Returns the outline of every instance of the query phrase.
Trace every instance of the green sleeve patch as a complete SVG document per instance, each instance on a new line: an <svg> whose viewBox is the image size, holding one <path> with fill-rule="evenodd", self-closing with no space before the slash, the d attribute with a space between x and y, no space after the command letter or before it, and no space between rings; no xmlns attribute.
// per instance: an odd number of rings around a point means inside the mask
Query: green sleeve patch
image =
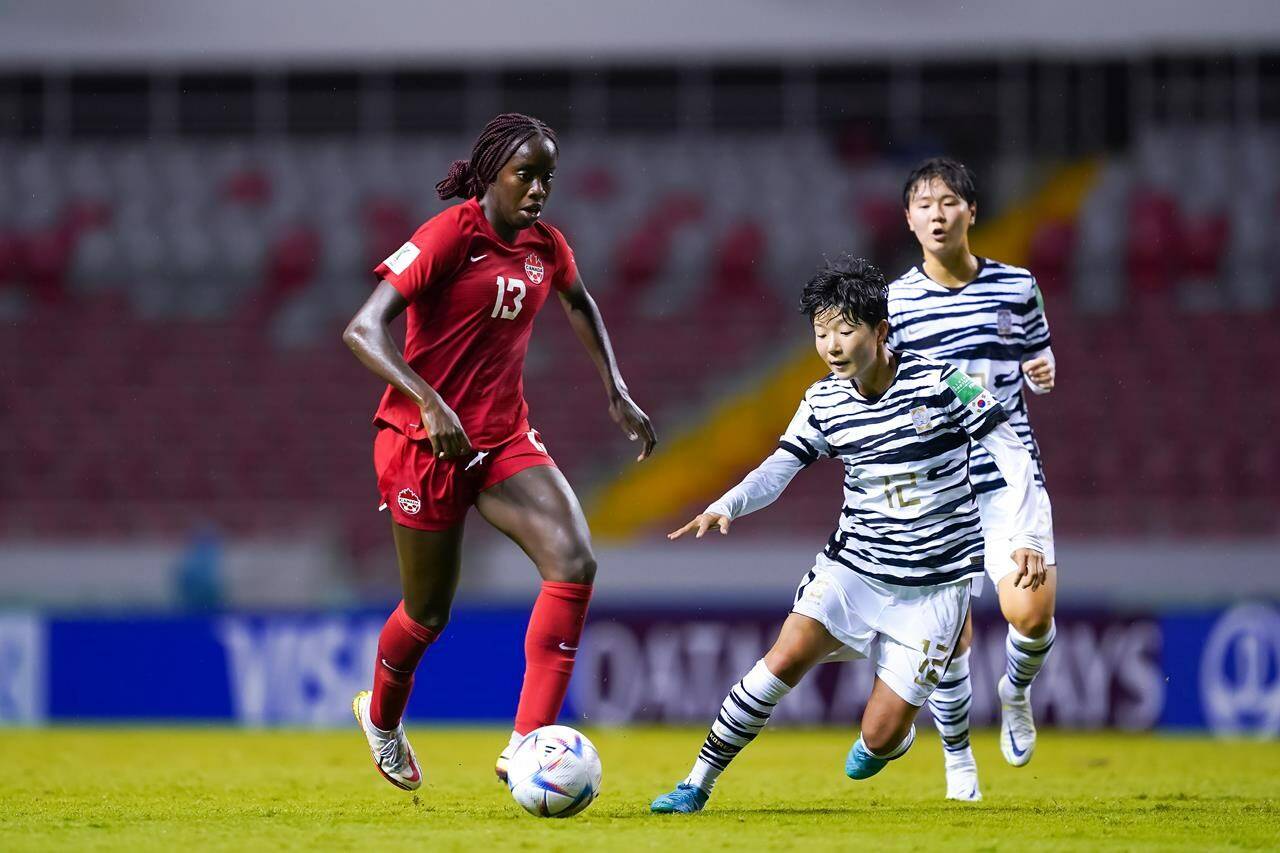
<svg viewBox="0 0 1280 853"><path fill-rule="evenodd" d="M956 395L962 404L967 405L983 392L983 387L961 371L956 370L945 380L946 384Z"/></svg>

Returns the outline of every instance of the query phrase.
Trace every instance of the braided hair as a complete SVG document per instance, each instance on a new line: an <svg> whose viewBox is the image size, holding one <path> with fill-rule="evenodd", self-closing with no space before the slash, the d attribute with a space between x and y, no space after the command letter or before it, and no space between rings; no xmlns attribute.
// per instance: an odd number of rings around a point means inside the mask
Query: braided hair
<svg viewBox="0 0 1280 853"><path fill-rule="evenodd" d="M556 134L548 125L536 118L519 113L503 113L490 120L474 142L470 160L454 160L445 178L436 185L437 194L443 200L455 197L466 198L479 198L496 178L500 170L520 146L534 136L544 136L559 148Z"/></svg>

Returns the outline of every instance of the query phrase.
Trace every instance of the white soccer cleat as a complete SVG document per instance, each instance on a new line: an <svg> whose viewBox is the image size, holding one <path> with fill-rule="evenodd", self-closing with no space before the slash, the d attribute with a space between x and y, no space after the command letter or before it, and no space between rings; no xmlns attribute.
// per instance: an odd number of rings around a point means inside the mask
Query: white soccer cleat
<svg viewBox="0 0 1280 853"><path fill-rule="evenodd" d="M370 691L362 691L353 698L352 710L366 737L376 767L386 780L397 787L411 791L419 788L422 781L422 774L414 752L408 741L402 723L389 735L374 726L371 720L369 710L372 695Z"/></svg>
<svg viewBox="0 0 1280 853"><path fill-rule="evenodd" d="M1001 721L1000 744L1003 756L1010 765L1017 767L1024 766L1031 760L1035 747L1037 734L1033 718L1029 687L1021 691L1020 696L1006 675L1001 677L997 688L1001 703Z"/></svg>
<svg viewBox="0 0 1280 853"><path fill-rule="evenodd" d="M950 800L977 802L983 799L979 784L976 762L970 748L956 753L944 751L945 769L947 787L946 798Z"/></svg>

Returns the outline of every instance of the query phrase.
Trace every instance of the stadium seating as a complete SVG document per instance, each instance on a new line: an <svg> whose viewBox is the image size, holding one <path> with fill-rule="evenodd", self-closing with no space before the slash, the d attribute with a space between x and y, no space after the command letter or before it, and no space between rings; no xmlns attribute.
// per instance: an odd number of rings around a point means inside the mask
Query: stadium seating
<svg viewBox="0 0 1280 853"><path fill-rule="evenodd" d="M207 517L234 531L326 530L358 550L384 531L375 521L368 422L381 387L341 347L339 331L367 292L370 268L440 207L430 187L465 140L158 142L57 148L0 143L0 192L14 202L0 210L0 433L0 532L16 535L98 536L181 533ZM1274 533L1280 508L1280 454L1266 427L1280 417L1276 395L1256 392L1280 353L1280 338L1272 330L1280 264L1268 223L1280 204L1280 141L1261 133L1241 139L1204 128L1148 134L1127 157L1110 160L1076 220L1040 222L1030 245L1030 264L1043 282L1062 380L1055 394L1031 402L1062 532ZM718 395L748 383L805 333L792 312L795 288L825 253L865 252L889 263L906 256L896 199L900 165L873 159L846 165L817 136L752 137L731 147L715 139L570 139L552 217L572 241L584 277L602 304L632 392L668 437ZM554 305L534 335L526 382L534 418L566 473L585 495L628 463L632 449L609 422L596 373ZM827 529L838 476L801 477L785 507L752 527L762 535Z"/></svg>

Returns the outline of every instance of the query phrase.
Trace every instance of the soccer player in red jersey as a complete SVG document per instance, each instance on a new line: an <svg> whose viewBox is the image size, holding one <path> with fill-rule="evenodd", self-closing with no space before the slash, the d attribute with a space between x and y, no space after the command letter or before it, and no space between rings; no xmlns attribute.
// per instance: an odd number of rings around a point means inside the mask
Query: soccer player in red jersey
<svg viewBox="0 0 1280 853"><path fill-rule="evenodd" d="M381 496L391 515L404 597L380 633L372 691L360 692L352 704L380 771L389 782L410 791L421 785L420 767L403 731L402 718L420 658L446 626L458 581L464 517L471 506L530 555L543 580L530 620L525 643L526 668L511 740L498 759L497 774L504 781L510 752L526 732L555 722L565 696L589 602L596 566L585 519L577 498L527 418L522 374L533 318L553 291L604 380L611 415L631 440L644 443L637 460L646 459L657 441L649 418L629 397L597 306L585 288L563 235L540 218L551 192L559 151L555 133L539 119L514 113L495 116L476 139L470 161L456 160L436 189L441 199L465 199L424 223L406 243L373 271L381 282L348 325L343 338L361 362L389 384L376 414L375 465ZM406 344L402 355L393 341L388 324L407 310Z"/></svg>

